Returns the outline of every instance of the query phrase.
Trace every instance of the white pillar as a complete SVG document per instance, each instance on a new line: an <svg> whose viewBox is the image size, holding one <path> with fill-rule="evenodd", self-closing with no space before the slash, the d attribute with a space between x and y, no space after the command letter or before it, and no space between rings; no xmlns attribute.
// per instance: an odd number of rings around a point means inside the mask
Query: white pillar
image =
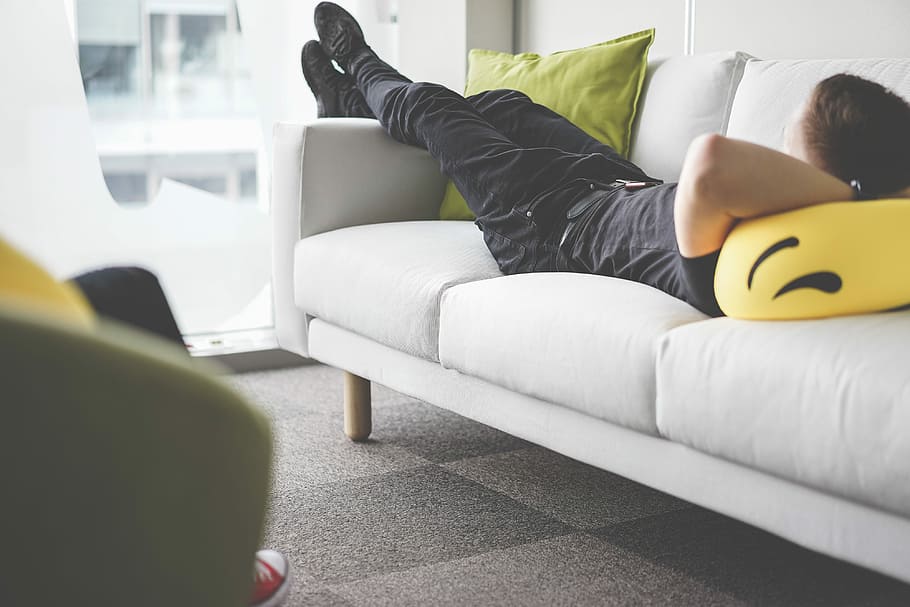
<svg viewBox="0 0 910 607"><path fill-rule="evenodd" d="M398 37L399 55L398 68L407 76L416 81L430 81L439 83L460 92L464 89L468 53L473 47L509 52L513 51L513 0L398 0Z"/></svg>
<svg viewBox="0 0 910 607"><path fill-rule="evenodd" d="M695 53L696 17L696 0L686 0L685 11L685 20L684 53L687 55L692 55Z"/></svg>

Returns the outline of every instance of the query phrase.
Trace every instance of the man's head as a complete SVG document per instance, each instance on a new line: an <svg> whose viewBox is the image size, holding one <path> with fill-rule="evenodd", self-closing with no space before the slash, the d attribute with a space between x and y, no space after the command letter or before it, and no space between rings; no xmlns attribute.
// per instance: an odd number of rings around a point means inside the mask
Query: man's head
<svg viewBox="0 0 910 607"><path fill-rule="evenodd" d="M821 81L814 89L788 133L787 147L790 153L845 181L858 180L866 192L877 194L891 194L910 186L910 103L877 83L853 75L838 74Z"/></svg>

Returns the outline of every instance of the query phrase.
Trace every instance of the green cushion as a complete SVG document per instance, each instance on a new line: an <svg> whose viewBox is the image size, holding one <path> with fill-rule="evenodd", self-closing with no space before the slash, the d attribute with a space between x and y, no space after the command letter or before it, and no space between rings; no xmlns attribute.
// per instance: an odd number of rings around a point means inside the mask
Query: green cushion
<svg viewBox="0 0 910 607"><path fill-rule="evenodd" d="M525 93L533 100L562 115L596 139L612 147L625 156L629 152L632 125L647 67L647 55L654 38L654 29L649 29L584 48L559 52L545 57L531 53L514 55L486 50L471 50L470 55L465 96L496 89L514 89ZM440 219L473 219L474 215L450 181L440 211Z"/></svg>

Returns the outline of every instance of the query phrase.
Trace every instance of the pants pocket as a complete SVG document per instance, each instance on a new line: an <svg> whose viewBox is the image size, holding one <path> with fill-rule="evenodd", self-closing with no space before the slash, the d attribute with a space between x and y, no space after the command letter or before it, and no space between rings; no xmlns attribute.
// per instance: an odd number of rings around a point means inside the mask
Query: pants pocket
<svg viewBox="0 0 910 607"><path fill-rule="evenodd" d="M530 271L527 267L529 259L527 248L522 244L491 230L484 230L484 239L487 246L497 263L501 271L506 275Z"/></svg>

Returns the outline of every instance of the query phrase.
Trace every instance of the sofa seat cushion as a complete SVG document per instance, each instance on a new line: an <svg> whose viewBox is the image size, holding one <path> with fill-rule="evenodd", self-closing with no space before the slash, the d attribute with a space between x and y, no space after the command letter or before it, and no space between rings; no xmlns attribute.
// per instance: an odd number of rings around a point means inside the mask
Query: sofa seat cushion
<svg viewBox="0 0 910 607"><path fill-rule="evenodd" d="M537 398L565 406L638 431L655 434L655 362L659 340L671 328L708 318L687 304L648 286L614 278L572 273L539 273L514 275L452 287L443 296L440 326L440 362L446 367Z"/></svg>
<svg viewBox="0 0 910 607"><path fill-rule="evenodd" d="M910 514L910 377L910 313L902 312L808 321L761 322L724 319L683 327L669 333L663 342L658 363L657 418L661 435L702 451L832 493L904 515Z"/></svg>
<svg viewBox="0 0 910 607"><path fill-rule="evenodd" d="M439 304L443 293L451 286L503 275L484 243L480 230L471 222L416 221L366 225L340 229L304 238L295 247L295 302L304 312L409 354L438 362Z"/></svg>

